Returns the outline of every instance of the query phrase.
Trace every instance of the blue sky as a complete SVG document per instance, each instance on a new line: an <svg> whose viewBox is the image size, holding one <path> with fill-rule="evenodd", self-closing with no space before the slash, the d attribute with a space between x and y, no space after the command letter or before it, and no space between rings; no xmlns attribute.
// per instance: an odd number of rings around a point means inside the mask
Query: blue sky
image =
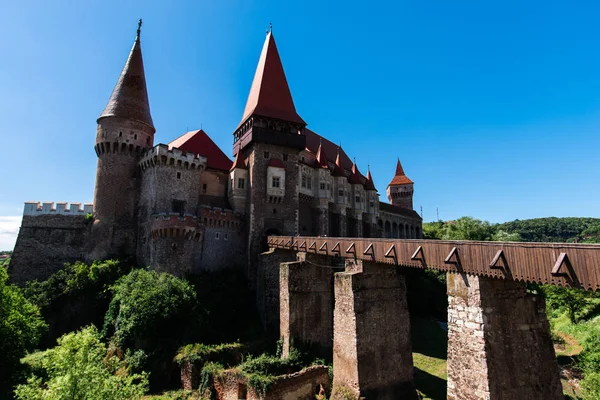
<svg viewBox="0 0 600 400"><path fill-rule="evenodd" d="M392 1L388 2L316 1L26 1L0 1L0 136L4 145L0 178L0 249L11 247L25 200L92 202L96 160L93 147L97 118L105 106L134 39L137 20L143 17L142 42L152 114L157 130L155 143L170 141L186 131L202 126L227 153L231 154L232 132L240 120L269 21L272 26L298 112L313 130L342 145L350 156L355 156L363 174L369 163L381 197L394 172L396 157L400 157L408 176L415 182L415 209L423 208L424 220L447 219L468 215L494 222L548 216L599 216L600 136L600 40L600 2L534 1Z"/></svg>

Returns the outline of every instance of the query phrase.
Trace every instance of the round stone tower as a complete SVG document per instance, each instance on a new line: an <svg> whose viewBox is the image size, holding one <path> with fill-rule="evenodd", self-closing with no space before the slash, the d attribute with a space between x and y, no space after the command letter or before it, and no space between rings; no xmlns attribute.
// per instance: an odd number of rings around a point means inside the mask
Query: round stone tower
<svg viewBox="0 0 600 400"><path fill-rule="evenodd" d="M386 189L388 200L392 205L408 209L413 210L413 203L414 183L405 174L399 158L397 162L396 172L394 177Z"/></svg>
<svg viewBox="0 0 600 400"><path fill-rule="evenodd" d="M136 243L136 211L138 202L140 185L138 175L137 164L140 157L146 150L152 147L155 130L151 117L144 71L140 39L141 19L135 41L126 63L106 107L98 119L95 149L98 159L97 172L94 196L94 223L92 229L92 249L90 253L90 259L103 259L111 257L125 257L135 255Z"/></svg>

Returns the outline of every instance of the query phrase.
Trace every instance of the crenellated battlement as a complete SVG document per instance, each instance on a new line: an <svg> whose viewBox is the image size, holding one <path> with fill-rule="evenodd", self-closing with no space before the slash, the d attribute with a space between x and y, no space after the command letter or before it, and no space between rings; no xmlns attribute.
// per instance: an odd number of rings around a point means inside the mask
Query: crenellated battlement
<svg viewBox="0 0 600 400"><path fill-rule="evenodd" d="M184 151L177 148L169 149L168 145L160 144L147 151L137 165L143 170L157 166L171 166L186 169L202 169L206 167L207 159L205 156Z"/></svg>
<svg viewBox="0 0 600 400"><path fill-rule="evenodd" d="M200 232L198 229L198 218L190 214L181 215L177 213L161 213L153 215L154 218L152 222L152 237L156 239L168 237L178 237L186 240L199 239L200 237Z"/></svg>
<svg viewBox="0 0 600 400"><path fill-rule="evenodd" d="M210 228L215 228L228 229L233 231L237 231L241 229L243 220L242 215L229 209L224 209L216 207L202 206L201 205L200 210L201 225Z"/></svg>
<svg viewBox="0 0 600 400"><path fill-rule="evenodd" d="M81 203L77 203L57 202L55 207L53 202L25 202L23 216L55 215L82 216L93 213L93 204L89 203L84 204L82 210Z"/></svg>

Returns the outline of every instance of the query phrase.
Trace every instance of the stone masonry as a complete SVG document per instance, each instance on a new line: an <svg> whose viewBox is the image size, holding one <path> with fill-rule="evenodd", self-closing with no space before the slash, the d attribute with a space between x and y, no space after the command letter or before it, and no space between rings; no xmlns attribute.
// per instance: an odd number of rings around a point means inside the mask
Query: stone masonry
<svg viewBox="0 0 600 400"><path fill-rule="evenodd" d="M552 343L543 298L526 293L525 283L452 273L447 273L447 280L449 305L448 312L448 399L465 400L484 399L488 400L505 399L563 399L558 367Z"/></svg>
<svg viewBox="0 0 600 400"><path fill-rule="evenodd" d="M282 263L280 269L280 335L283 340L283 357L287 357L291 346L309 346L321 356L327 358L331 357L333 345L333 270L329 265L327 256L313 256L313 261L299 261Z"/></svg>
<svg viewBox="0 0 600 400"><path fill-rule="evenodd" d="M346 272L335 273L334 346L333 360L334 376L332 399L345 399L349 390L355 397L380 400L395 399L416 399L417 395L413 380L413 364L410 334L410 324L406 296L405 278L392 267L360 262L348 265Z"/></svg>

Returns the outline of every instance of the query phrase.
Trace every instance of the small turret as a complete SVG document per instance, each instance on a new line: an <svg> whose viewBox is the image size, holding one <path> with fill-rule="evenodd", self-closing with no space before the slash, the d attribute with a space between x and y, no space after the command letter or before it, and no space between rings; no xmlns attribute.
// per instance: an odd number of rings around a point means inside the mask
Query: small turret
<svg viewBox="0 0 600 400"><path fill-rule="evenodd" d="M228 190L229 203L235 212L245 214L249 188L248 171L244 160L241 155L241 150L236 155L235 159L230 170L230 178Z"/></svg>
<svg viewBox="0 0 600 400"><path fill-rule="evenodd" d="M152 147L155 130L150 112L142 55L140 37L141 20L140 19L135 41L116 85L105 108L98 119L95 149L98 159L97 173L94 197L94 215L95 219L92 231L93 248L90 255L93 260L116 256L130 256L135 254L136 242L136 210L139 193L139 181L137 177L137 162L144 151Z"/></svg>
<svg viewBox="0 0 600 400"><path fill-rule="evenodd" d="M386 191L387 193L388 200L392 205L413 210L413 199L414 185L413 181L408 178L404 172L403 168L399 159L398 158L395 176L389 184Z"/></svg>

